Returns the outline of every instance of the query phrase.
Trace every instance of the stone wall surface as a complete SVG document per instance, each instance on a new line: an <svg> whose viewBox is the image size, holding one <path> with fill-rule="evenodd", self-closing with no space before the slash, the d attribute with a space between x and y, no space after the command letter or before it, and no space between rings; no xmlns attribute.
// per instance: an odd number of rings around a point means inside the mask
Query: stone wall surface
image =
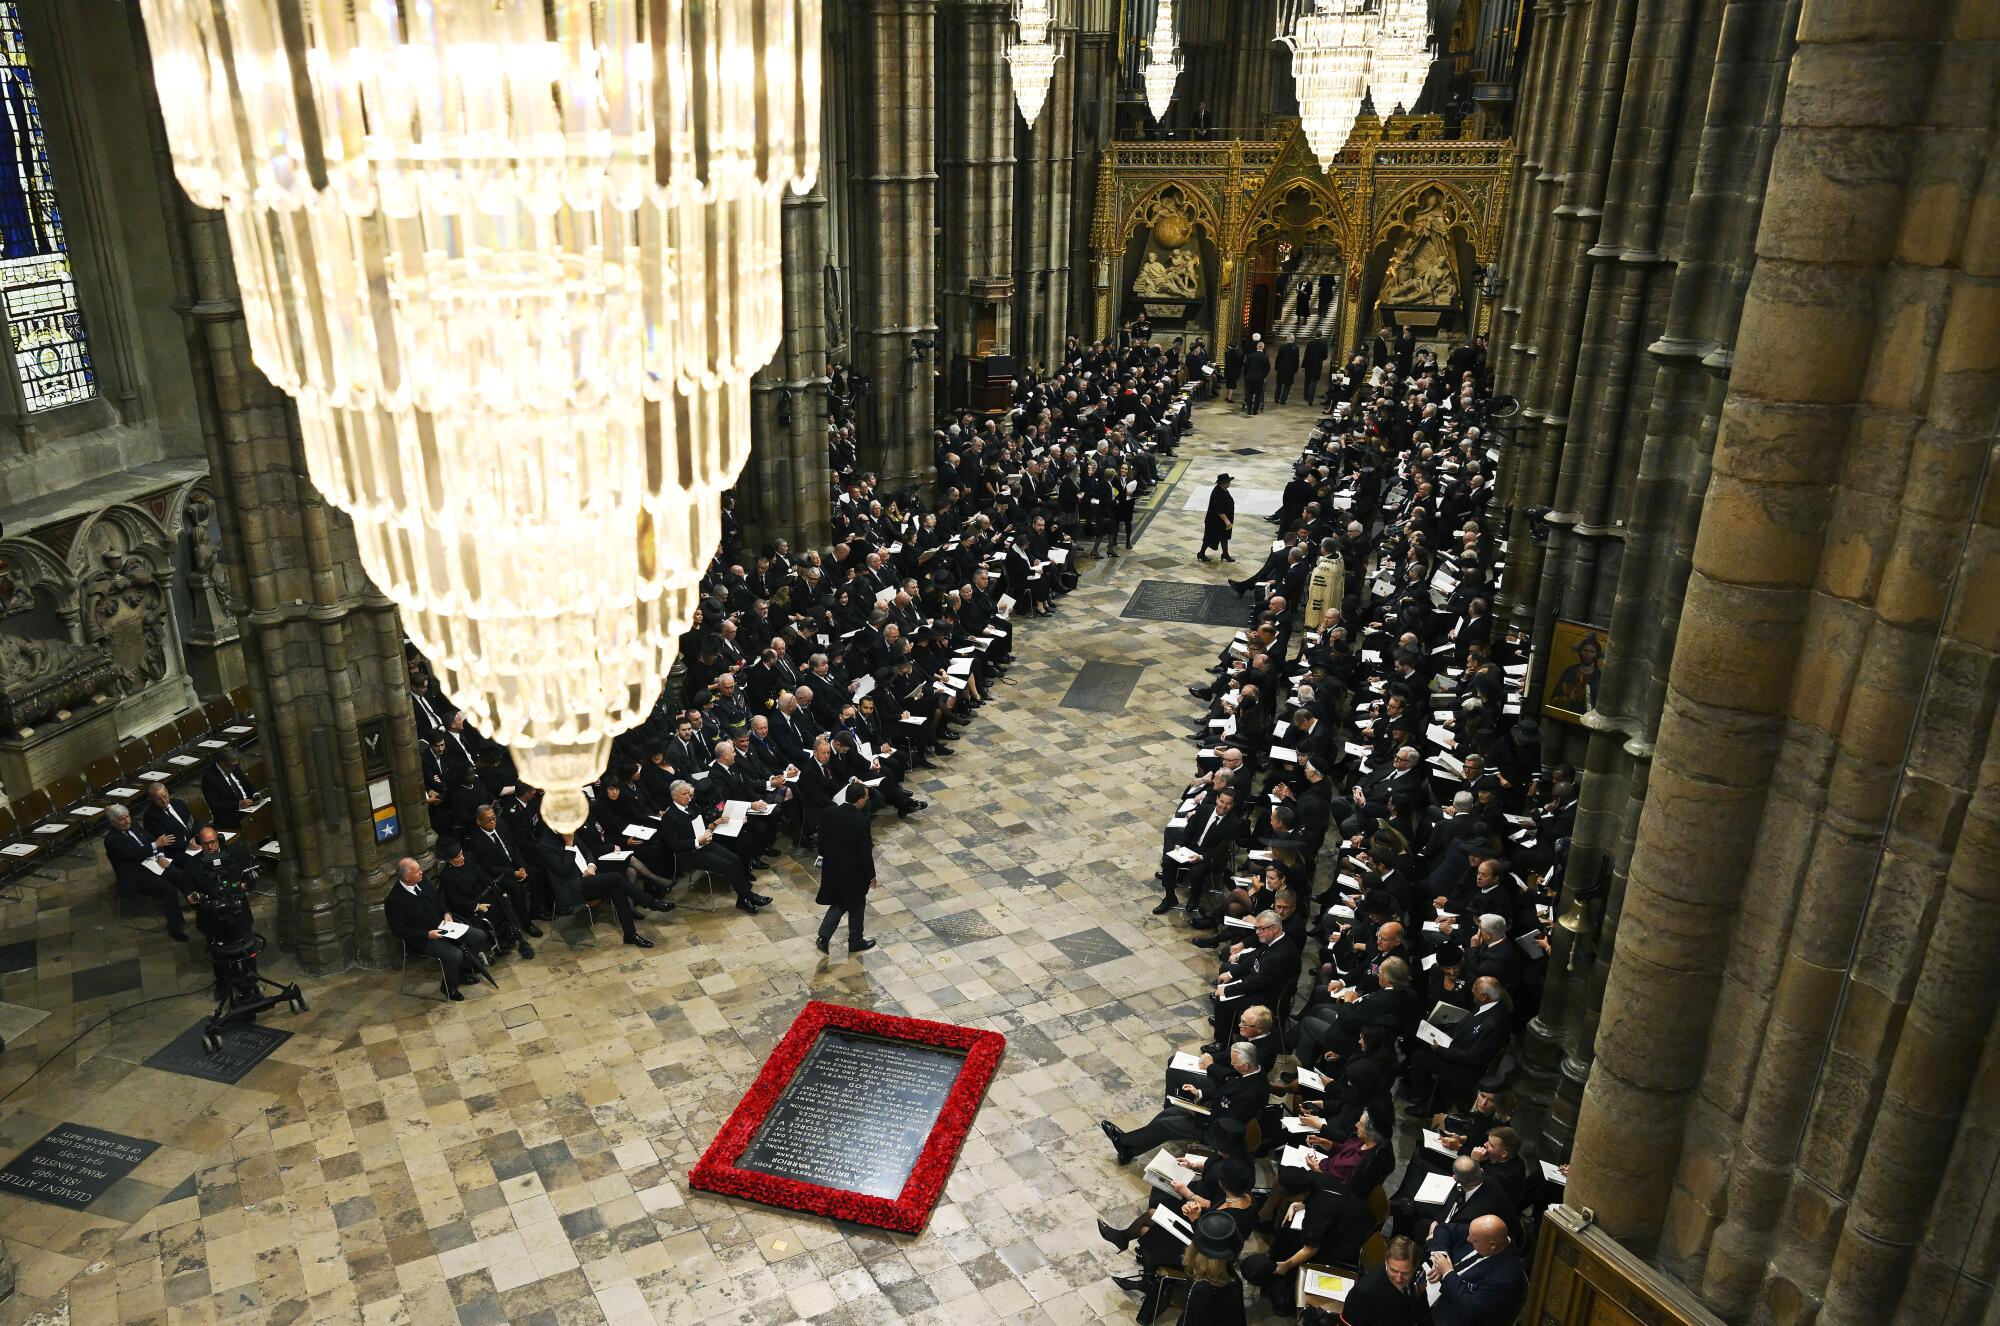
<svg viewBox="0 0 2000 1326"><path fill-rule="evenodd" d="M1613 648L1598 706L1580 729L1545 725L1544 752L1586 768L1569 878L1589 879L1607 862L1611 896L1600 934L1562 940L1524 1064L1531 1115L1545 1147L1574 1146L1570 1198L1734 1321L1971 1321L1992 1310L1993 1220L1981 1181L1996 1157L1992 1095L1996 992L1986 960L2000 931L1994 891L2000 576L1994 423L2000 407L2000 155L1995 155L2000 16L1983 0L1828 0L1759 4L1712 0L1546 0L1535 9L1496 349L1498 386L1523 402L1501 489L1514 510L1508 612L1542 639L1556 615L1608 624Z"/></svg>

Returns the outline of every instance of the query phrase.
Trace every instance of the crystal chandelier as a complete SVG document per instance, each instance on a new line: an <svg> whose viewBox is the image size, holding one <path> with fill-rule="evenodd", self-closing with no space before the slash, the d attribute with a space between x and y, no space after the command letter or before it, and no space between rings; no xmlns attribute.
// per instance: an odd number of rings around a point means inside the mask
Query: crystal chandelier
<svg viewBox="0 0 2000 1326"><path fill-rule="evenodd" d="M514 750L523 782L548 790L543 817L558 830L580 825L588 806L579 789L605 765L612 736L648 716L695 610L698 580L720 539L719 497L748 456L748 377L775 352L783 329L779 205L784 188L810 189L818 164L821 0L141 0L177 176L196 204L224 212L256 366L296 400L310 477L353 520L363 569L401 608L404 625L470 721Z"/></svg>
<svg viewBox="0 0 2000 1326"><path fill-rule="evenodd" d="M1343 148L1358 116L1369 76L1370 58L1381 16L1367 7L1369 0L1310 0L1310 10L1301 10L1291 31L1279 33L1278 41L1292 52L1295 85L1301 109L1302 129L1322 168L1328 169Z"/></svg>
<svg viewBox="0 0 2000 1326"><path fill-rule="evenodd" d="M1411 113L1425 88L1432 62L1429 0L1383 0L1380 34L1373 51L1369 69L1371 95L1377 115L1385 121L1396 113Z"/></svg>
<svg viewBox="0 0 2000 1326"><path fill-rule="evenodd" d="M1057 53L1050 31L1052 23L1051 0L1019 0L1017 39L1009 45L1007 56L1013 88L1020 111L1030 129L1034 128L1052 83Z"/></svg>
<svg viewBox="0 0 2000 1326"><path fill-rule="evenodd" d="M1148 105L1155 121L1164 121L1170 106L1173 94L1182 66L1182 56L1175 41L1173 0L1158 0L1155 24L1144 69L1144 83Z"/></svg>

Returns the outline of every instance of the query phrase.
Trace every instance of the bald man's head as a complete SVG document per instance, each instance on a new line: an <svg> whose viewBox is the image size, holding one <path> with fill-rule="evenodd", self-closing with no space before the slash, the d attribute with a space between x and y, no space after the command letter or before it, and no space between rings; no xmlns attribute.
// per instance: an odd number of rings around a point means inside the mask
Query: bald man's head
<svg viewBox="0 0 2000 1326"><path fill-rule="evenodd" d="M1500 1217L1493 1215L1484 1215L1473 1220L1468 1228L1468 1241L1482 1257L1490 1257L1504 1250L1509 1242L1506 1224Z"/></svg>

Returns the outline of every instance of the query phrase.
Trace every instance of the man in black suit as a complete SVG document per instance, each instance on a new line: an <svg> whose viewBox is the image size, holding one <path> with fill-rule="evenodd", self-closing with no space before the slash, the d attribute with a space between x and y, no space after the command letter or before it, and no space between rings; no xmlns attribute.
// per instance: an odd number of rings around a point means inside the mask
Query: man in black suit
<svg viewBox="0 0 2000 1326"><path fill-rule="evenodd" d="M1242 368L1245 390L1245 413L1251 415L1260 414L1263 407L1265 384L1271 372L1271 361L1264 348L1261 336L1255 336L1245 354Z"/></svg>
<svg viewBox="0 0 2000 1326"><path fill-rule="evenodd" d="M1508 1326L1520 1311L1527 1294L1528 1282L1525 1270L1509 1236L1505 1222L1495 1215L1479 1216L1463 1228L1462 1239L1446 1251L1433 1251L1426 1277L1438 1286L1438 1298L1431 1306L1431 1326Z"/></svg>
<svg viewBox="0 0 2000 1326"><path fill-rule="evenodd" d="M203 773L200 784L212 821L221 829L238 831L244 818L257 799L257 789L241 766L240 756L234 747L225 747L218 755L214 763Z"/></svg>
<svg viewBox="0 0 2000 1326"><path fill-rule="evenodd" d="M1237 793L1227 787L1215 794L1213 803L1192 813L1178 840L1163 853L1160 876L1164 889L1163 901L1152 910L1155 915L1165 914L1178 905L1177 888L1184 875L1189 886L1188 910L1196 911L1207 882L1218 872L1225 869L1234 846L1248 833L1246 817L1236 810ZM1192 860L1176 860L1175 853L1192 854Z"/></svg>
<svg viewBox="0 0 2000 1326"><path fill-rule="evenodd" d="M1323 374L1329 351L1328 343L1323 339L1316 339L1308 344L1302 359L1303 395L1304 403L1310 406L1316 402L1318 382Z"/></svg>
<svg viewBox="0 0 2000 1326"><path fill-rule="evenodd" d="M1255 918L1255 941L1235 944L1225 960L1214 989L1215 1046L1229 1044L1234 1037L1238 1013L1256 1004L1276 1008L1289 1006L1303 959L1298 946L1285 932L1284 923L1275 911L1264 911Z"/></svg>
<svg viewBox="0 0 2000 1326"><path fill-rule="evenodd" d="M821 861L821 882L816 901L828 907L818 931L816 944L821 953L828 953L831 939L843 914L848 918L848 953L858 953L876 947L876 940L864 938L866 896L876 885L869 811L872 790L857 780L847 786L845 799L829 807L821 816L818 843Z"/></svg>
<svg viewBox="0 0 2000 1326"><path fill-rule="evenodd" d="M754 914L773 900L752 890L748 871L739 857L716 844L714 835L694 800L693 784L679 779L672 785L670 806L661 817L661 828L674 855L677 871L703 870L729 884L736 896L738 909Z"/></svg>
<svg viewBox="0 0 2000 1326"><path fill-rule="evenodd" d="M1364 1273L1344 1302L1340 1315L1346 1326L1412 1326L1422 1319L1417 1250L1412 1239L1398 1236L1389 1240L1382 1264Z"/></svg>
<svg viewBox="0 0 2000 1326"><path fill-rule="evenodd" d="M1278 349L1275 365L1276 388L1275 393L1276 403L1285 404L1300 366L1300 349L1296 340L1288 340Z"/></svg>
<svg viewBox="0 0 2000 1326"><path fill-rule="evenodd" d="M459 986L460 975L469 964L476 978L482 976L497 989L497 982L485 964L484 954L493 942L490 933L469 919L453 917L415 859L405 857L397 862L397 882L384 900L385 921L390 933L402 941L408 953L425 955L439 960L443 969L442 992L453 1001L463 1001ZM446 929L455 930L458 923L467 927L455 937L447 937Z"/></svg>
<svg viewBox="0 0 2000 1326"><path fill-rule="evenodd" d="M834 804L841 788L845 786L845 779L832 759L832 743L829 736L821 734L814 738L808 756L799 763L800 775L796 788L802 806L803 820L808 840L816 833L817 827L826 810Z"/></svg>
<svg viewBox="0 0 2000 1326"><path fill-rule="evenodd" d="M198 823L184 800L172 797L166 783L155 781L148 788L148 805L143 820L145 835L170 857L176 857L190 845Z"/></svg>
<svg viewBox="0 0 2000 1326"><path fill-rule="evenodd" d="M642 948L654 947L652 941L637 931L636 922L638 910L667 911L666 905L653 901L622 869L599 869L594 831L589 851L578 834L556 834L545 826L537 850L559 912L572 911L585 902L611 901L626 945Z"/></svg>
<svg viewBox="0 0 2000 1326"><path fill-rule="evenodd" d="M1126 1133L1108 1120L1100 1120L1100 1127L1112 1143L1118 1164L1128 1164L1134 1157L1170 1140L1198 1140L1230 1154L1244 1154L1247 1127L1269 1104L1270 1084L1255 1047L1243 1041L1232 1045L1227 1062L1210 1067L1206 1084L1185 1084L1177 1094L1199 1110L1168 1104L1144 1126Z"/></svg>
<svg viewBox="0 0 2000 1326"><path fill-rule="evenodd" d="M1410 1108L1410 1117L1426 1117L1437 1112L1433 1098L1436 1091L1455 1098L1468 1097L1512 1035L1511 1014L1504 989L1496 979L1483 977L1473 983L1474 1010L1449 1029L1447 1046L1437 1046L1426 1042L1417 1044L1410 1061L1411 1098L1418 1103Z"/></svg>
<svg viewBox="0 0 2000 1326"><path fill-rule="evenodd" d="M1451 1164L1453 1187L1445 1203L1428 1224L1420 1225L1429 1251L1449 1251L1462 1237L1464 1229L1482 1216L1499 1216L1511 1229L1518 1217L1518 1207L1504 1187L1489 1176L1481 1162L1471 1155L1460 1155Z"/></svg>
<svg viewBox="0 0 2000 1326"><path fill-rule="evenodd" d="M146 838L134 825L130 811L123 806L112 806L107 815L108 826L104 841L107 858L113 870L115 892L152 898L159 903L171 938L182 941L189 939L183 920L181 893L188 885L187 877L167 853L170 845Z"/></svg>
<svg viewBox="0 0 2000 1326"><path fill-rule="evenodd" d="M473 862L506 896L520 921L523 933L538 939L544 933L530 918L531 874L528 861L509 827L502 824L493 805L483 805L478 808L464 844Z"/></svg>

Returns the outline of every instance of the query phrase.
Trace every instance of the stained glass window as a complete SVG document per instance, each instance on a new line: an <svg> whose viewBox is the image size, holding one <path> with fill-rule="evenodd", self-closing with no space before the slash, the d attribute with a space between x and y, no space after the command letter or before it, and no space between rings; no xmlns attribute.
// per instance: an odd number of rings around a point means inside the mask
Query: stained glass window
<svg viewBox="0 0 2000 1326"><path fill-rule="evenodd" d="M97 392L47 151L17 0L0 0L0 306L27 410L34 413L89 399Z"/></svg>

